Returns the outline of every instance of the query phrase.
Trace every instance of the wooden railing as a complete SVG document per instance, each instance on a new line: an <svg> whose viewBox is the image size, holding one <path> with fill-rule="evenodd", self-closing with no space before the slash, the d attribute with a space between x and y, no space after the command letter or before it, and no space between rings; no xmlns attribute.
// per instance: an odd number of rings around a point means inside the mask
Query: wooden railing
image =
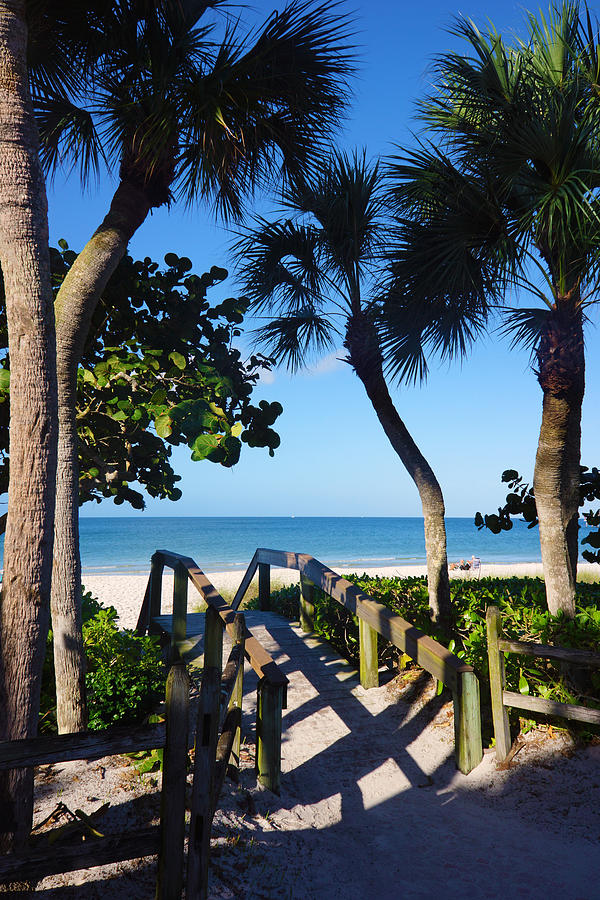
<svg viewBox="0 0 600 900"><path fill-rule="evenodd" d="M310 555L262 548L256 551L232 603L232 608L237 609L244 597L257 570L259 574L259 604L261 609L267 609L270 595L270 566L299 570L301 583L300 617L301 627L306 631L311 631L315 590L320 590L337 601L358 617L360 646L360 677L362 686L370 688L378 685L377 635L384 637L449 688L453 693L455 729L455 757L458 768L465 773L470 772L481 760L483 755L481 729L479 682L472 667L465 664L447 649L388 608L372 599L358 588Z"/></svg>
<svg viewBox="0 0 600 900"><path fill-rule="evenodd" d="M533 712L600 725L600 710L573 704L568 704L505 690L504 653L508 652L546 659L554 659L579 666L600 667L600 654L592 652L530 642L506 640L502 637L501 616L499 608L493 604L487 607L486 616L491 699L497 762L504 762L511 752L511 743L509 723L506 707L511 707Z"/></svg>
<svg viewBox="0 0 600 900"><path fill-rule="evenodd" d="M206 620L205 645L205 665L221 667L223 630L235 639L235 608L228 605L204 573L191 558L166 550L157 550L152 558L151 573L137 627L138 632L159 630L157 623L161 616L162 596L162 574L165 566L174 570L172 629L171 633L171 656L176 659L179 654L178 647L187 635L187 621L188 581L193 584L216 615L210 615ZM286 708L288 679L258 640L245 627L244 634L244 654L259 678L258 685L256 735L256 763L259 782L277 794L280 790L282 709Z"/></svg>

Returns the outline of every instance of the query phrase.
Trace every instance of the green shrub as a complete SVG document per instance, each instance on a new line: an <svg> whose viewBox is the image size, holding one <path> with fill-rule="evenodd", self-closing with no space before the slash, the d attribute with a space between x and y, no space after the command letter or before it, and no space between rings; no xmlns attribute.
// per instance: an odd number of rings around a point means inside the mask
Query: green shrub
<svg viewBox="0 0 600 900"><path fill-rule="evenodd" d="M140 722L164 696L166 674L158 638L153 636L138 636L131 630L120 631L117 624L118 615L114 607L105 608L87 591L82 599L84 645L87 659L86 686L90 729L95 730L116 724L126 725ZM40 717L40 730L44 732L56 731L56 703L52 643L52 634L49 633L42 687L42 699Z"/></svg>
<svg viewBox="0 0 600 900"><path fill-rule="evenodd" d="M547 611L544 582L541 578L483 578L479 581L452 579L450 586L452 601L451 639L447 644L456 655L473 666L480 680L484 716L489 717L489 681L485 616L488 604L494 603L500 608L504 634L510 640L520 640L597 651L600 643L600 584L579 583L577 589L576 616L572 621L561 615L553 616ZM505 654L507 689L538 695L548 699L600 708L600 669L565 667L556 662L513 654ZM426 579L422 577L402 578L371 577L365 574L346 577L371 597L389 607L418 628L435 638L439 637L430 619ZM331 642L341 655L358 665L358 621L351 613L335 601L316 592L314 624L316 632ZM271 609L294 619L298 618L299 587L292 586L271 595ZM399 651L380 637L378 642L380 661L390 664L399 658Z"/></svg>

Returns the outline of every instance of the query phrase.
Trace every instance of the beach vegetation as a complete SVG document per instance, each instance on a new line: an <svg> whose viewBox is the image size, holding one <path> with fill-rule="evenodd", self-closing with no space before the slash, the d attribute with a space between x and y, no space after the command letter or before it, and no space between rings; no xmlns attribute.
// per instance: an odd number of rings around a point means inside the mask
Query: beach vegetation
<svg viewBox="0 0 600 900"><path fill-rule="evenodd" d="M489 732L491 725L491 707L487 651L486 608L493 603L500 608L504 635L508 640L530 641L596 652L600 641L600 584L579 583L577 589L576 614L572 619L560 612L555 616L547 610L544 580L537 578L511 578L452 579L450 583L452 602L451 638L445 643L453 653L474 667L481 686L482 709ZM587 705L600 710L600 670L563 667L560 662L506 653L505 660L507 689L566 703ZM345 576L373 599L389 607L422 631L438 639L429 613L427 583L424 577L392 578L365 575ZM358 620L349 610L320 591L314 591L314 631L331 643L342 656L358 667L359 663ZM271 593L270 609L298 621L300 589L297 584ZM378 642L379 664L404 670L418 665L380 636ZM514 725L518 724L518 716L515 710Z"/></svg>
<svg viewBox="0 0 600 900"><path fill-rule="evenodd" d="M391 396L385 371L391 360L382 345L378 324L384 302L377 278L386 237L386 216L380 189L381 175L378 163L368 161L364 153L337 153L317 172L292 180L283 193L283 215L275 221L257 217L252 225L244 230L234 247L245 291L252 300L252 312L270 318L257 332L257 345L293 371L308 364L317 355L333 349L337 340L343 341L343 358L359 377L388 440L416 485L423 509L430 609L433 621L440 624L449 616L450 599L443 494L435 473L407 428Z"/></svg>
<svg viewBox="0 0 600 900"><path fill-rule="evenodd" d="M59 731L70 732L85 729L84 653L79 602L81 575L78 526L77 370L94 311L129 242L152 210L175 202L209 202L222 219L239 218L248 195L314 163L343 116L349 93L347 80L353 69L349 19L338 9L313 0L293 0L256 29L244 29L236 5L219 0L202 3L182 3L177 0L155 3L121 0L117 3L77 4L81 33L87 38L86 66L80 69L84 85L65 81L58 97L40 87L35 106L40 126L41 158L48 171L59 165L78 167L83 183L102 169L118 173L116 188L105 217L72 263L55 299L59 425L53 584L51 599L58 695ZM199 454L210 446L208 438L198 445Z"/></svg>
<svg viewBox="0 0 600 900"><path fill-rule="evenodd" d="M98 730L114 725L131 725L140 723L149 716L164 699L166 677L167 673L159 639L155 636L137 635L133 630L119 630L117 610L113 607L105 607L84 588L82 600L83 635L86 658L86 688L89 712L89 729ZM39 730L45 734L57 731L56 708L56 691L52 634L49 632L42 684Z"/></svg>
<svg viewBox="0 0 600 900"><path fill-rule="evenodd" d="M600 164L598 76L600 61L598 26L578 1L552 5L548 13L527 14L525 37L507 40L490 25L481 31L470 19L458 18L451 31L465 42L465 52L446 52L435 61L433 89L417 110L422 127L415 150L402 148L387 161L388 196L398 221L393 244L389 246L392 301L385 305L387 341L396 349L401 372L424 378L429 355L461 356L485 329L496 311L511 342L529 348L543 398L534 480L542 559L549 610L574 617L578 550L579 480L582 402L584 394L584 329L600 286ZM522 296L532 305L514 306Z"/></svg>
<svg viewBox="0 0 600 900"><path fill-rule="evenodd" d="M484 527L496 535L513 527L512 516L521 516L528 524L528 528L536 527L539 523L533 486L526 482L516 470L505 470L501 477L502 482L508 484L509 490L504 506L498 508L498 514L482 514L478 511L475 516L475 524L480 530ZM590 529L589 533L581 539L580 544L589 546L593 550L583 549L582 556L587 562L600 563L600 510L581 511L582 517ZM600 472L595 466L591 470L581 465L579 488L579 506L600 500Z"/></svg>

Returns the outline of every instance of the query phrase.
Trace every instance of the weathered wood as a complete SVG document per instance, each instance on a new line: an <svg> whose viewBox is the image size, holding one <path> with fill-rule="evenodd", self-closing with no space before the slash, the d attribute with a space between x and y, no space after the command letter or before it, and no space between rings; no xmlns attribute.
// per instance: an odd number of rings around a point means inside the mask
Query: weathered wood
<svg viewBox="0 0 600 900"><path fill-rule="evenodd" d="M377 632L361 618L359 618L359 654L360 682L363 688L368 689L379 686L378 644L378 639Z"/></svg>
<svg viewBox="0 0 600 900"><path fill-rule="evenodd" d="M524 642L501 639L498 644L500 650L506 652L512 652L524 655L542 658L555 659L565 662L593 667L600 667L600 654L593 652L531 642Z"/></svg>
<svg viewBox="0 0 600 900"><path fill-rule="evenodd" d="M600 724L600 710L539 698L508 691L503 691L503 702L507 706L543 714L557 716L572 720L580 721L593 724Z"/></svg>
<svg viewBox="0 0 600 900"><path fill-rule="evenodd" d="M150 574L147 584L142 604L138 618L135 631L137 635L141 636L147 634L150 624L150 603L152 588L152 578Z"/></svg>
<svg viewBox="0 0 600 900"><path fill-rule="evenodd" d="M167 680L166 695L166 742L164 754L161 799L161 842L155 900L180 900L183 883L185 825L185 806L189 705L189 677L183 662L178 662L171 667Z"/></svg>
<svg viewBox="0 0 600 900"><path fill-rule="evenodd" d="M259 575L258 595L259 601L259 610L270 610L270 595L271 591L270 586L270 564L260 563L258 567Z"/></svg>
<svg viewBox="0 0 600 900"><path fill-rule="evenodd" d="M245 626L243 614L236 614L236 625L237 633L226 664L222 674L221 689L221 697L222 717L224 718L226 712L230 705L240 669L242 665L243 657L244 632Z"/></svg>
<svg viewBox="0 0 600 900"><path fill-rule="evenodd" d="M237 610L245 596L257 570L258 566L258 551L256 551L233 599L231 604L232 610Z"/></svg>
<svg viewBox="0 0 600 900"><path fill-rule="evenodd" d="M154 622L154 618L161 615L162 597L162 578L164 566L162 555L159 550L155 552L151 559L151 569L150 578L151 586L150 603L149 622L148 629L150 634L157 634L161 631Z"/></svg>
<svg viewBox="0 0 600 900"><path fill-rule="evenodd" d="M490 676L490 687L497 762L502 762L507 756L511 748L510 727L507 713L503 701L503 694L505 683L504 656L500 649L501 625L500 609L494 605L490 605L487 609L486 616L489 672Z"/></svg>
<svg viewBox="0 0 600 900"><path fill-rule="evenodd" d="M7 880L17 881L26 880L34 881L43 877L132 859L155 855L158 851L160 844L160 826L152 826L147 828L87 841L80 845L73 846L63 845L46 848L39 847L24 854L0 855L0 881Z"/></svg>
<svg viewBox="0 0 600 900"><path fill-rule="evenodd" d="M465 774L471 772L481 761L483 757L483 751L481 725L480 700L479 682L473 671L460 673L460 691L454 695L455 745L455 758L458 769Z"/></svg>
<svg viewBox="0 0 600 900"><path fill-rule="evenodd" d="M454 692L459 692L460 675L464 671L473 671L472 667L464 664L444 647L388 608L370 598L354 585L309 555L260 548L257 552L259 562L297 570L327 594L366 622L380 634L416 661L419 665L445 684Z"/></svg>
<svg viewBox="0 0 600 900"><path fill-rule="evenodd" d="M202 571L191 558L165 550L159 550L156 554L168 565L173 567L179 562L186 567L189 579L196 588L204 597L207 604L218 612L229 635L233 638L235 611L225 601ZM274 684L278 684L284 687L288 684L288 679L283 674L270 655L254 637L246 629L245 655L259 678L266 677ZM166 622L166 617L161 618Z"/></svg>
<svg viewBox="0 0 600 900"><path fill-rule="evenodd" d="M272 684L264 679L259 682L258 691L256 734L256 761L258 778L261 783L276 794L280 794L281 762L281 745L283 690L281 686Z"/></svg>
<svg viewBox="0 0 600 900"><path fill-rule="evenodd" d="M223 645L223 624L217 610L211 605L209 605L205 615L204 659L204 667L213 667L217 669L220 676L222 669Z"/></svg>
<svg viewBox="0 0 600 900"><path fill-rule="evenodd" d="M303 632L309 633L314 631L314 619L315 587L313 583L307 578L300 573L300 586L299 615L300 627Z"/></svg>
<svg viewBox="0 0 600 900"><path fill-rule="evenodd" d="M173 594L173 627L171 639L171 649L172 659L179 658L179 653L178 644L186 638L187 623L188 582L187 569L181 563L174 567Z"/></svg>
<svg viewBox="0 0 600 900"><path fill-rule="evenodd" d="M241 724L241 709L238 707L231 707L227 714L223 726L223 730L219 738L216 750L215 761L215 769L213 785L213 815L216 808L222 788L229 766L229 761L232 755L235 739L240 730Z"/></svg>
<svg viewBox="0 0 600 900"><path fill-rule="evenodd" d="M234 767L236 773L236 777L239 777L240 754L241 740L241 714L243 699L244 659L245 637L246 630L245 617L241 614L237 614L233 624L236 630L235 640L240 645L241 655L241 659L236 680L232 694L229 706L240 710L239 722L235 732L232 748L229 760L230 765Z"/></svg>
<svg viewBox="0 0 600 900"><path fill-rule="evenodd" d="M212 822L212 804L216 748L217 744L220 706L220 671L214 667L206 667L203 673L196 734L196 744L188 853L188 866L186 890L186 900L204 900L207 896L209 854L210 850L210 837Z"/></svg>
<svg viewBox="0 0 600 900"><path fill-rule="evenodd" d="M166 732L164 723L123 728L116 726L99 731L46 736L0 743L0 770L20 767L44 765L81 759L98 759L105 756L132 753L147 749L161 748L165 746Z"/></svg>

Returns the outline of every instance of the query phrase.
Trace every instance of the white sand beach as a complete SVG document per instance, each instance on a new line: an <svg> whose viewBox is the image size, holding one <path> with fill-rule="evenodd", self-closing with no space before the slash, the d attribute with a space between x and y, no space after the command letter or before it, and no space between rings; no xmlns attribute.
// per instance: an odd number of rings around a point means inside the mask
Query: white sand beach
<svg viewBox="0 0 600 900"><path fill-rule="evenodd" d="M86 588L105 605L112 605L117 609L121 628L135 628L147 583L147 575L87 575L83 572L83 581ZM481 563L481 577L492 576L504 577L513 575L534 577L543 575L540 563L490 564ZM206 572L209 579L228 601L233 597L243 576L242 571ZM365 572L369 575L385 577L398 577L421 576L427 573L425 566L402 565L379 568L360 569L360 574ZM271 572L271 585L275 588L298 582L298 571L273 568ZM166 569L163 576L163 612L170 612L172 603L172 573ZM592 564L580 564L579 569L580 576L594 576L598 568ZM200 597L190 585L189 608L193 609ZM451 570L450 577L478 577L466 571ZM248 597L257 594L257 576L249 591ZM339 568L339 574L350 574L357 569Z"/></svg>

